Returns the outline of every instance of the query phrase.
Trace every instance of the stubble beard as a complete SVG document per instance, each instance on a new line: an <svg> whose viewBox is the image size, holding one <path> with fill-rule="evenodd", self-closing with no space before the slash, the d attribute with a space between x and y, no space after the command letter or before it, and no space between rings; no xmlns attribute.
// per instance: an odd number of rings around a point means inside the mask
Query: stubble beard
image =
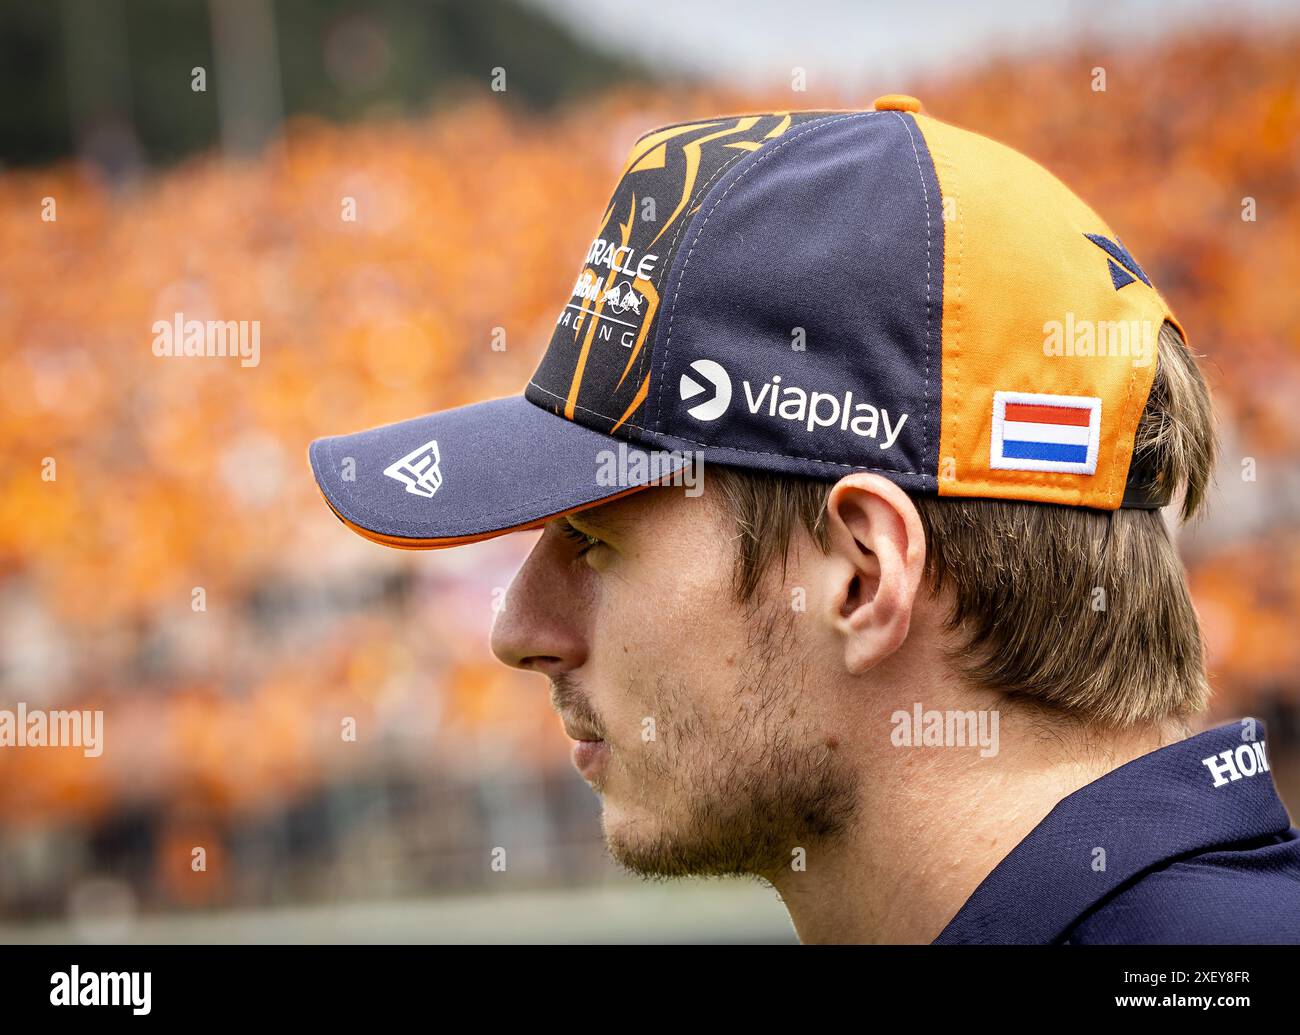
<svg viewBox="0 0 1300 1035"><path fill-rule="evenodd" d="M771 880L792 865L799 849L833 840L849 829L858 804L850 766L801 715L806 665L799 651L798 632L800 617L777 593L746 613L747 648L739 660L732 692L733 716L722 724L699 707L700 696L691 688L658 676L649 697L648 715L654 719L654 739L642 738L634 757L619 751L610 760L620 767L618 790L633 800L606 802L603 820L607 851L617 864L644 878L667 878L693 876L756 875Z"/></svg>

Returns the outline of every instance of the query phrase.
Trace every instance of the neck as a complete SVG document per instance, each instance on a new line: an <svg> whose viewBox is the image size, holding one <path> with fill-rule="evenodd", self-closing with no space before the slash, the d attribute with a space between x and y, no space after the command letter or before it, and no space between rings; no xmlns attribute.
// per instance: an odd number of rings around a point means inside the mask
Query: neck
<svg viewBox="0 0 1300 1035"><path fill-rule="evenodd" d="M1065 736L1025 710L1002 706L996 756L982 757L980 747L895 746L888 734L856 745L865 761L858 784L858 820L849 833L833 842L810 846L806 871L768 875L788 909L799 938L803 943L928 943L937 937L978 885L1061 799L1124 763L1188 735L1186 729L1151 726L1120 731L1082 731ZM864 726L889 731L901 726L883 712ZM999 706L994 699L966 704L964 709Z"/></svg>

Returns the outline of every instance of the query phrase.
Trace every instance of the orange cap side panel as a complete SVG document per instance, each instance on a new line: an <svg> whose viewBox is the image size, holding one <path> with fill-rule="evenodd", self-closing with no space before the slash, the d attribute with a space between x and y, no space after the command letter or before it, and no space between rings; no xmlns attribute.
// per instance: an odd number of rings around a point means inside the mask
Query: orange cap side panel
<svg viewBox="0 0 1300 1035"><path fill-rule="evenodd" d="M1158 333L1170 310L1159 294L1139 279L1116 289L1109 268L1110 256L1086 234L1118 240L1112 230L1069 189L1037 163L986 138L919 115L915 118L930 149L943 199L945 223L942 414L938 478L940 495L1007 498L1115 509L1122 501L1137 426L1154 378ZM1100 442L1094 474L1002 469L991 466L994 396L996 391L1100 398Z"/></svg>

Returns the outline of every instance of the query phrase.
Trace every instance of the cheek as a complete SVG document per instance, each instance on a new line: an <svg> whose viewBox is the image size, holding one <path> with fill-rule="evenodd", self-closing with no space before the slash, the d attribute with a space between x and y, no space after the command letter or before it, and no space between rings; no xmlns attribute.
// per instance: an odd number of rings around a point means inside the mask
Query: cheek
<svg viewBox="0 0 1300 1035"><path fill-rule="evenodd" d="M595 638L605 653L643 661L662 661L666 656L696 655L708 652L721 638L733 633L739 622L739 611L730 597L730 569L722 573L708 556L688 556L668 550L657 556L639 555L621 559L598 578L593 595L593 625Z"/></svg>
<svg viewBox="0 0 1300 1035"><path fill-rule="evenodd" d="M746 650L742 613L730 597L730 574L656 561L648 570L610 572L602 576L592 615L593 643L591 675L593 699L606 717L624 729L650 715L660 722L671 720L716 723L727 719L718 711L735 700L734 687Z"/></svg>

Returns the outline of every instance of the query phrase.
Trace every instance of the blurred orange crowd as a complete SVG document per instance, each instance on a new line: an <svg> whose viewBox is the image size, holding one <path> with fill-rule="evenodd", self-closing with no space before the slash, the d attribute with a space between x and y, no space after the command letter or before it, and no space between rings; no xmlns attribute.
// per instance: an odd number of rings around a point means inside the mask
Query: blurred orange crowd
<svg viewBox="0 0 1300 1035"><path fill-rule="evenodd" d="M181 821L196 809L259 810L397 751L413 765L562 764L563 743L540 689L494 664L485 646L494 598L524 547L516 541L426 558L372 546L346 533L320 502L305 460L309 440L519 390L532 370L631 140L648 126L726 111L791 107L790 97L703 91L617 94L547 118L522 115L486 94L412 122L291 123L276 146L253 160L204 156L124 185L108 185L77 163L0 175L0 441L0 635L5 700L52 707L112 708L106 755L93 766L76 751L0 752L0 819L18 825L95 815L141 799L167 802ZM1260 692L1300 698L1300 538L1296 532L1300 380L1294 279L1300 274L1300 40L1197 37L1126 51L1020 58L914 90L934 115L1005 141L1043 162L1107 217L1180 314L1217 394L1227 431L1218 517L1185 541L1224 712L1247 707ZM155 320L260 320L261 361L157 358L151 350ZM797 107L846 107L870 100L806 96ZM365 732L354 744L339 737L348 716ZM1094 65L1108 68L1105 92L1089 88ZM1245 456L1257 459L1257 481L1240 479Z"/></svg>

